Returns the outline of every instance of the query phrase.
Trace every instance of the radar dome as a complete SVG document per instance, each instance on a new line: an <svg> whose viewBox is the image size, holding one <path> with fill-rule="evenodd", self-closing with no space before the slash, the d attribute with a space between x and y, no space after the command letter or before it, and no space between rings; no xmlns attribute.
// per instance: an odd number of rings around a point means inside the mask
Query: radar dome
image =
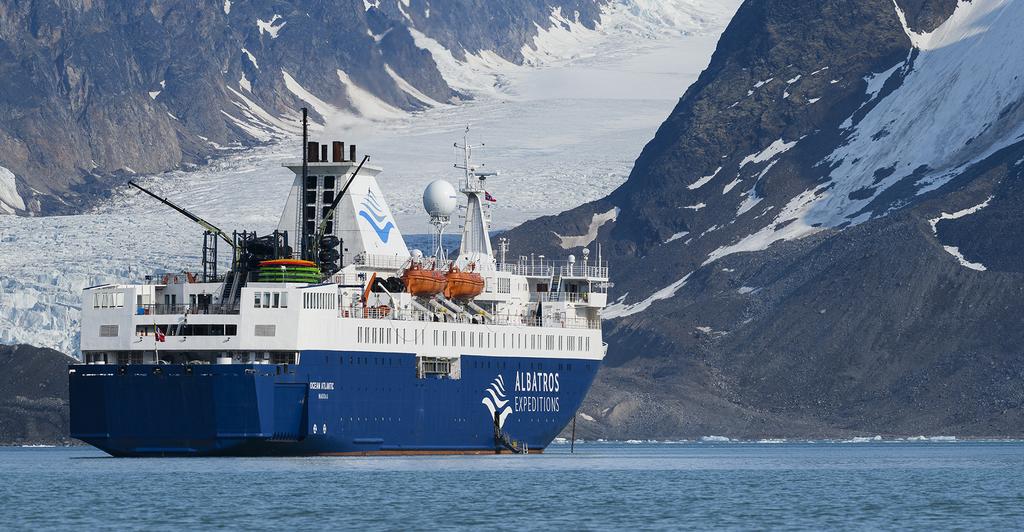
<svg viewBox="0 0 1024 532"><path fill-rule="evenodd" d="M448 217L457 209L457 197L455 189L447 180L439 179L430 183L423 192L423 204L426 211L432 216Z"/></svg>

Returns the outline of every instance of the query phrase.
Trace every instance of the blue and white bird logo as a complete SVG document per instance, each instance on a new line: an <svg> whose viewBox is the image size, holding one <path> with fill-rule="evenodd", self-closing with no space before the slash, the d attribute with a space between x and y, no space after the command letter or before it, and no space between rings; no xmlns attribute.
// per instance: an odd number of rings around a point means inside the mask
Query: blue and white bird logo
<svg viewBox="0 0 1024 532"><path fill-rule="evenodd" d="M503 378L500 374L496 378L485 391L488 394L483 398L482 402L487 408L490 413L492 421L495 417L495 413L499 411L498 418L498 425L501 430L506 419L512 412L512 407L508 405L509 401L506 396Z"/></svg>
<svg viewBox="0 0 1024 532"><path fill-rule="evenodd" d="M388 219L384 209L376 197L373 190L371 188L361 204L362 209L357 214L366 220L382 242L387 243L390 235L390 231L396 226Z"/></svg>

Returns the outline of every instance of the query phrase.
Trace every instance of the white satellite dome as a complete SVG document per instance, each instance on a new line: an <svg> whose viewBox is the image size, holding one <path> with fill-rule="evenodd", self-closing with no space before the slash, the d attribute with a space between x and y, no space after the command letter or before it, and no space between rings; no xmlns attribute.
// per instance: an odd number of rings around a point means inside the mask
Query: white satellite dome
<svg viewBox="0 0 1024 532"><path fill-rule="evenodd" d="M452 184L441 178L430 183L423 192L423 204L426 211L432 216L448 217L457 209L457 196L456 191Z"/></svg>

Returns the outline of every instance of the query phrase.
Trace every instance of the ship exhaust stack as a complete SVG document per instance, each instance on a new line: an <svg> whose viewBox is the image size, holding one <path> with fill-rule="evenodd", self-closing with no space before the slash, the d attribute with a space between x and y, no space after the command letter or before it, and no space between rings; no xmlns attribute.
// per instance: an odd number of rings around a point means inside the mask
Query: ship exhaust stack
<svg viewBox="0 0 1024 532"><path fill-rule="evenodd" d="M304 187L308 179L308 166L309 158L316 158L316 150L311 144L308 139L308 109L303 106L302 113L303 153L301 173L301 179ZM299 254L301 259L307 259L308 231L305 224L301 224L301 239L299 243Z"/></svg>
<svg viewBox="0 0 1024 532"><path fill-rule="evenodd" d="M344 143L340 141L334 141L332 144L333 158L333 162L345 162L344 155Z"/></svg>

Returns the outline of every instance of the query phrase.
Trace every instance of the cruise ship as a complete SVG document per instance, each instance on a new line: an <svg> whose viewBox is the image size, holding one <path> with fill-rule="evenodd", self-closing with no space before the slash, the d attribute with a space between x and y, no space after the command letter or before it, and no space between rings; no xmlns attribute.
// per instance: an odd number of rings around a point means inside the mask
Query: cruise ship
<svg viewBox="0 0 1024 532"><path fill-rule="evenodd" d="M424 193L425 218L434 226L431 250L409 250L377 180L381 169L358 157L355 145L309 141L304 130L302 161L284 165L295 174L278 227L273 233L225 232L171 201L136 186L205 228L201 266L147 277L142 284L107 284L84 289L81 324L82 362L69 367L71 435L114 456L263 456L517 453L542 452L573 419L605 355L599 315L607 300L608 270L598 249L556 260L540 255L507 256L510 243L498 237L495 254L490 231L493 197L486 189L487 180L496 178L475 163L469 140L455 144L461 151L457 186L441 178L428 184ZM461 223L461 243L449 258L442 236L453 218ZM230 252L230 269L217 267Z"/></svg>

